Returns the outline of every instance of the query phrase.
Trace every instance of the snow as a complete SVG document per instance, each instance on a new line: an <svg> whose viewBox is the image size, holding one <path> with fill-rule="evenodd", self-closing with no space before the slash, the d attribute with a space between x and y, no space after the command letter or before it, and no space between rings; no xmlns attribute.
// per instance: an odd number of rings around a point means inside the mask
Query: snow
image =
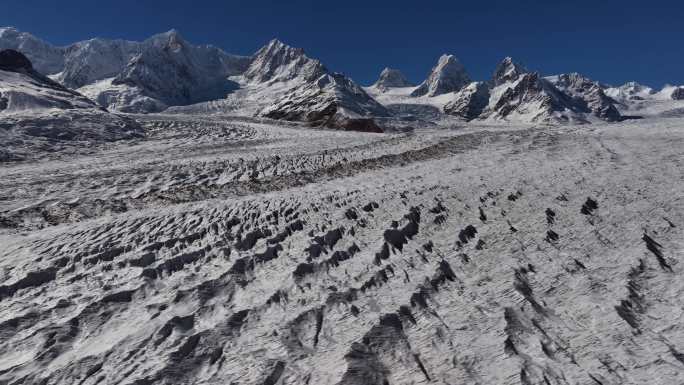
<svg viewBox="0 0 684 385"><path fill-rule="evenodd" d="M545 79L505 58L490 82L462 84L456 92L411 97L417 87L360 87L347 76L332 72L300 50L273 39L246 63L205 46L191 46L173 30L146 41L150 48L127 60L126 70L113 72L97 59L76 93L25 67L0 74L0 384L337 384L684 384L684 263L684 101L672 100L673 86L654 93L632 83L615 92L575 73ZM145 114L108 112L84 96L121 110L158 111L178 101L177 88L198 81L192 92L206 91L208 69L238 87L220 98ZM644 118L606 122L595 115L608 99L604 93L633 96L616 101L624 116ZM37 58L49 58L49 47L34 52ZM67 79L67 70L58 70L51 79ZM97 52L100 42L91 41L87 52ZM161 93L151 96L149 84L157 84ZM16 42L17 31L0 30ZM40 44L26 34L20 40ZM188 77L177 70L188 64Z"/></svg>
<svg viewBox="0 0 684 385"><path fill-rule="evenodd" d="M0 213L0 333L1 381L71 383L204 383L357 384L360 375L394 384L428 383L518 383L522 371L529 383L592 383L681 383L684 379L679 357L684 348L681 326L684 203L681 198L684 118L659 118L578 126L501 125L489 126L476 122L458 129L448 126L402 134L373 134L310 129L232 116L140 115L147 137L136 142L116 142L84 154L67 154L0 167L3 209ZM476 228L472 240L458 234L470 224ZM391 229L411 235L399 241L387 235ZM321 246L320 256L307 251L313 244ZM598 206L582 213L590 197ZM644 233L658 244L650 251Z"/></svg>

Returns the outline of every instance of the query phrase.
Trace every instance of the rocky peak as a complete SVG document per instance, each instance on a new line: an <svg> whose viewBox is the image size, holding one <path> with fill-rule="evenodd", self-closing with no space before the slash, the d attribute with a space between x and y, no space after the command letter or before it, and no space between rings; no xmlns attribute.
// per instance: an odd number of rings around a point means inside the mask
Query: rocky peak
<svg viewBox="0 0 684 385"><path fill-rule="evenodd" d="M528 72L526 68L516 62L510 57L505 57L498 65L493 75L492 81L495 87L496 86L512 81L516 80L519 76Z"/></svg>
<svg viewBox="0 0 684 385"><path fill-rule="evenodd" d="M440 57L437 65L433 67L428 77L411 95L415 97L424 95L431 96L435 96L451 92L458 91L466 85L470 83L470 79L464 67L455 56L445 54Z"/></svg>
<svg viewBox="0 0 684 385"><path fill-rule="evenodd" d="M615 101L606 95L600 84L578 73L570 73L550 77L546 79L562 92L573 98L573 103L586 110L589 110L594 115L604 120L613 121L619 120L622 116L614 105Z"/></svg>
<svg viewBox="0 0 684 385"><path fill-rule="evenodd" d="M385 68L381 73L379 78L373 86L381 90L385 90L390 88L407 87L413 86L413 84L408 81L401 71L397 70L398 69Z"/></svg>
<svg viewBox="0 0 684 385"><path fill-rule="evenodd" d="M309 58L305 55L304 50L300 48L295 48L287 45L277 39L273 39L265 46L255 53L251 64L243 75L250 82L262 83L273 81L285 81L300 77L310 80L318 78L327 71L321 63L317 60Z"/></svg>

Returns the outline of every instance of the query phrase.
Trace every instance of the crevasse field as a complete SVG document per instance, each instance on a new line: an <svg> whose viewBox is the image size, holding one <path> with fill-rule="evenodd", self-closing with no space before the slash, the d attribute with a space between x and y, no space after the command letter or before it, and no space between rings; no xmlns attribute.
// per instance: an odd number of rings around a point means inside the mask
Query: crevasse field
<svg viewBox="0 0 684 385"><path fill-rule="evenodd" d="M82 154L1 167L4 236L0 237L0 377L4 383L83 383L396 384L427 383L674 384L684 381L684 353L682 260L684 247L684 132L680 118L578 126L463 127L456 129L419 130L405 134L369 134L310 129L232 119L180 119L161 115L144 117L149 138L110 145Z"/></svg>

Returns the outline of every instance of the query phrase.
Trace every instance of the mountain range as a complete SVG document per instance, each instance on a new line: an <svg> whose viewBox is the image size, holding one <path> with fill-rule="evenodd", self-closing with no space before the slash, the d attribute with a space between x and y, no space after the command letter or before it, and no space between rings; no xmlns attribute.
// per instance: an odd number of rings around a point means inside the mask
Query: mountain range
<svg viewBox="0 0 684 385"><path fill-rule="evenodd" d="M653 101L684 100L684 87L667 86L659 92L632 82L620 87L610 87L576 73L544 77L507 57L497 67L490 80L473 81L455 55L442 55L421 84L414 87L399 70L386 68L372 86L362 87L343 74L329 71L320 61L308 57L302 49L290 47L275 38L251 56L232 55L212 45L192 45L175 30L153 36L141 42L95 38L62 47L54 46L28 33L11 28L0 28L0 49L14 49L26 55L37 72L47 75L50 79L87 97L108 110L129 113L227 113L303 122L312 125L349 130L382 131L377 119L421 120L428 121L449 119L500 122L587 123L595 120L619 121L635 111L645 112L644 104Z"/></svg>

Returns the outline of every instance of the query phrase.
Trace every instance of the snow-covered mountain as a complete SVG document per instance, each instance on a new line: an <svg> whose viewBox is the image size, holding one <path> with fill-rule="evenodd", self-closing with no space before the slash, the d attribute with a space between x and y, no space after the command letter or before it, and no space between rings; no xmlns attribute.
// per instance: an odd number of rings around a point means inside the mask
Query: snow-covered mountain
<svg viewBox="0 0 684 385"><path fill-rule="evenodd" d="M83 146L83 142L95 142L134 138L142 135L142 127L132 119L107 112L95 103L77 92L69 89L41 74L33 68L31 61L21 53L15 50L8 49L0 51L0 162L18 160L41 155L36 150L40 149L45 154L67 146L64 142L82 142L78 146Z"/></svg>
<svg viewBox="0 0 684 385"><path fill-rule="evenodd" d="M440 57L436 66L433 67L426 80L411 93L411 96L417 97L426 95L429 96L436 96L447 93L458 91L466 85L470 83L470 79L464 67L455 56L445 54Z"/></svg>
<svg viewBox="0 0 684 385"><path fill-rule="evenodd" d="M540 77L538 73L530 72L524 67L516 62L511 57L506 57L497 67L490 82L492 86L489 102L480 117L492 120L505 120L531 122L547 121L561 119L561 114L569 112L573 115L581 112L576 105L572 103L572 99L553 86L551 83Z"/></svg>
<svg viewBox="0 0 684 385"><path fill-rule="evenodd" d="M644 100L652 97L656 92L652 88L640 84L636 82L630 82L618 87L609 87L604 91L607 95L621 102L628 102L634 100Z"/></svg>
<svg viewBox="0 0 684 385"><path fill-rule="evenodd" d="M578 104L585 104L585 109L589 109L593 115L608 121L615 121L621 118L620 114L615 105L616 101L606 95L600 84L578 73L570 73L545 78L560 90L573 97Z"/></svg>
<svg viewBox="0 0 684 385"><path fill-rule="evenodd" d="M61 71L64 66L66 49L61 47L57 47L45 42L29 33L19 31L15 28L11 27L0 28L0 50L7 49L13 49L23 53L33 63L33 67L39 72L43 74L53 74Z"/></svg>
<svg viewBox="0 0 684 385"><path fill-rule="evenodd" d="M37 69L45 73L66 86L77 89L103 106L115 110L130 112L151 112L160 111L171 105L184 105L222 98L236 86L226 78L244 72L251 61L249 57L230 55L211 45L194 46L185 40L174 30L154 36L142 42L102 39L98 38L75 43L67 47L55 47L32 36L12 28L2 28L0 32L0 48L16 48L37 62Z"/></svg>
<svg viewBox="0 0 684 385"><path fill-rule="evenodd" d="M460 117L468 120L472 120L478 118L484 109L488 106L490 94L489 85L485 82L473 82L454 94L453 100L447 103L443 109L446 114Z"/></svg>
<svg viewBox="0 0 684 385"><path fill-rule="evenodd" d="M620 119L620 114L614 105L614 101L604 93L599 84L578 74L571 74L542 78L538 73L530 71L507 56L496 68L491 80L487 83L473 83L454 95L453 100L444 106L445 113L471 120L476 118L497 121L536 122L587 122L592 115L604 120L613 121Z"/></svg>
<svg viewBox="0 0 684 385"><path fill-rule="evenodd" d="M621 113L633 116L682 116L684 113L684 86L665 85L662 89L658 90L652 88L635 82L629 82L621 86L614 87L608 86L604 86L604 93L613 99L617 102L616 106Z"/></svg>
<svg viewBox="0 0 684 385"><path fill-rule="evenodd" d="M534 122L588 122L595 118L610 121L621 120L621 111L633 114L658 114L681 109L678 100L684 100L684 87L666 86L660 92L634 82L618 87L608 87L575 73L544 77L507 57L498 65L491 79L485 82L472 82L461 62L452 55L442 55L423 82L415 88L398 70L385 68L376 83L363 89L346 76L331 72L319 61L306 56L303 49L290 47L275 38L251 56L231 55L214 46L189 44L175 29L140 42L96 38L58 48L29 34L12 28L0 28L0 48L16 49L26 54L39 72L114 111L140 113L164 111L178 113L229 113L235 115L268 117L350 128L350 121L395 115L395 119L416 118L427 121L442 120L450 116L467 120Z"/></svg>
<svg viewBox="0 0 684 385"><path fill-rule="evenodd" d="M378 79L371 87L372 87L382 92L386 91L391 88L412 87L414 86L403 74L400 70L388 68L386 67L381 73Z"/></svg>
<svg viewBox="0 0 684 385"><path fill-rule="evenodd" d="M345 129L368 131L382 131L371 118L388 116L389 112L349 78L341 74L328 71L318 60L307 57L302 49L291 47L277 40L273 40L256 53L252 62L242 77L242 82L248 90L260 95L268 102L257 114L267 118L307 122L312 124Z"/></svg>

